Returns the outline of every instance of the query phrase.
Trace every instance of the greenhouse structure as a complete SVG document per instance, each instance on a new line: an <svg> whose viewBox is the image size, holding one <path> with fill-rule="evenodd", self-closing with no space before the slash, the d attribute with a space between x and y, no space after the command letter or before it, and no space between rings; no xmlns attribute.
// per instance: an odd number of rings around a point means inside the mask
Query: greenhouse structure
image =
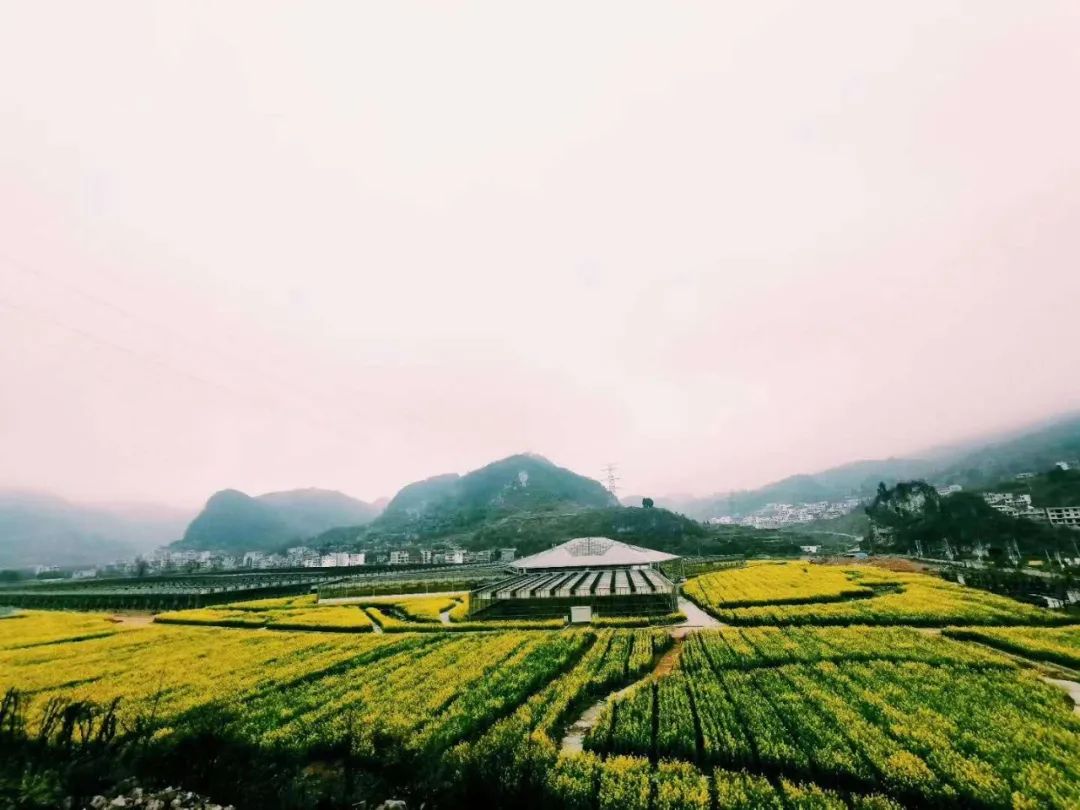
<svg viewBox="0 0 1080 810"><path fill-rule="evenodd" d="M644 615L677 611L678 587L659 570L659 564L676 560L678 556L602 537L574 538L548 550L514 561L513 566L517 572L514 576L478 588L470 593L470 614L506 617L581 615L581 608L589 608L588 615L607 616Z"/></svg>

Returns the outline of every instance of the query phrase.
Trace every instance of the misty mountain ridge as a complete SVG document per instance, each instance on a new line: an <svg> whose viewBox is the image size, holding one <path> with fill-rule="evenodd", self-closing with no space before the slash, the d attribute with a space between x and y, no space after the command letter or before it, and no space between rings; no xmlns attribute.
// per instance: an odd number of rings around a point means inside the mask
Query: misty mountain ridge
<svg viewBox="0 0 1080 810"><path fill-rule="evenodd" d="M191 511L153 504L78 504L47 493L19 490L0 490L0 568L27 567L37 565L91 566L133 556L173 541L180 536L191 517Z"/></svg>
<svg viewBox="0 0 1080 810"><path fill-rule="evenodd" d="M253 497L234 489L221 490L210 497L203 509L191 522L180 541L172 544L179 549L236 552L255 550L276 551L291 543L298 543L336 526L366 524L380 513L376 506L332 490L309 488L269 493Z"/></svg>
<svg viewBox="0 0 1080 810"><path fill-rule="evenodd" d="M934 448L917 458L894 457L885 459L854 461L815 473L794 475L753 490L737 491L696 498L675 498L654 497L655 503L699 519L750 513L771 503L808 503L826 500L835 501L851 498L872 498L880 481L892 486L901 481L927 480L939 485L958 484L966 488L986 487L1024 472L1042 472L1051 468L1056 462L1080 460L1080 413L1071 413L1051 418L1024 428L1015 428L975 440ZM624 503L641 503L627 498Z"/></svg>

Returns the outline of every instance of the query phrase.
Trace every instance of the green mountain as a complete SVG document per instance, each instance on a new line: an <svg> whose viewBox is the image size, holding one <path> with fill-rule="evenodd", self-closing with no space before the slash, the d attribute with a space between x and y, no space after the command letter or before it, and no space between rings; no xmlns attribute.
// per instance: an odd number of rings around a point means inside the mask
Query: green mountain
<svg viewBox="0 0 1080 810"><path fill-rule="evenodd" d="M284 520L304 537L314 536L330 526L366 523L376 518L381 510L378 506L351 497L337 491L310 488L269 493L258 496L256 500L270 507Z"/></svg>
<svg viewBox="0 0 1080 810"><path fill-rule="evenodd" d="M4 489L0 494L0 569L39 565L82 566L100 564L135 555L177 539L190 517L190 512L169 507L142 504L88 505L76 504L48 494Z"/></svg>
<svg viewBox="0 0 1080 810"><path fill-rule="evenodd" d="M502 516L520 513L561 512L617 505L614 497L598 482L560 467L537 455L523 454L505 458L463 475L446 474L407 485L390 501L382 515L371 524L367 535L398 536L410 539L440 536L470 528Z"/></svg>
<svg viewBox="0 0 1080 810"><path fill-rule="evenodd" d="M251 497L236 490L225 490L215 493L188 527L182 539L173 545L182 549L238 552L250 550L277 550L291 543L299 543L334 526L363 524L373 520L377 513L376 507L334 491L314 489L304 489L272 493Z"/></svg>
<svg viewBox="0 0 1080 810"><path fill-rule="evenodd" d="M867 541L871 550L915 554L921 545L923 556L944 557L949 549L960 556L970 556L981 547L994 559L1003 559L1014 544L1022 554L1041 556L1045 551L1073 554L1074 532L1003 514L987 505L980 495L968 492L959 492L942 497L933 486L921 481L899 483L891 489L881 484L872 504L866 509L871 525Z"/></svg>

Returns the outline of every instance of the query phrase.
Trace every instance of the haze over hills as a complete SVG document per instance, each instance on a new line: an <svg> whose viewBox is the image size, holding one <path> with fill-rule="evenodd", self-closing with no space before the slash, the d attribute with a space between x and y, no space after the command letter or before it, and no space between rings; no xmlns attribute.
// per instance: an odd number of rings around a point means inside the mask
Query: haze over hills
<svg viewBox="0 0 1080 810"><path fill-rule="evenodd" d="M357 544L451 541L466 546L542 543L556 534L605 530L644 541L642 517L622 510L601 483L556 465L539 455L521 454L502 459L468 473L439 475L406 485L391 499L368 504L335 491L312 489L275 492L253 497L233 489L215 493L188 526L190 511L141 504L98 506L75 505L55 496L21 491L0 491L0 568L38 564L89 565L135 555L175 541L178 548L221 551L276 550L293 543L342 547ZM1080 459L1080 415L1072 414L1027 429L929 451L920 457L857 461L812 474L794 475L757 489L698 498L667 498L650 493L656 505L698 520L729 514L745 514L772 502L796 503L873 496L879 481L891 486L901 481L926 480L936 484L958 483L969 490L997 486L1021 472L1043 472L1059 461ZM694 539L685 526L657 508L650 517L656 537ZM641 506L641 496L624 498L628 506ZM589 510L609 510L605 517L587 517Z"/></svg>
<svg viewBox="0 0 1080 810"><path fill-rule="evenodd" d="M825 500L840 500L853 497L871 498L881 481L892 487L896 482L923 479L938 484L958 484L966 488L983 487L1012 477L1021 472L1043 472L1062 460L1070 461L1080 458L1080 414L1068 414L1036 425L950 446L931 449L918 457L855 461L816 473L794 475L757 489L724 493L698 498L678 498L654 497L655 503L699 519L748 513L772 503L806 503ZM640 503L640 497L628 498L623 503Z"/></svg>
<svg viewBox="0 0 1080 810"><path fill-rule="evenodd" d="M239 552L250 550L277 550L291 543L299 543L332 527L346 525L362 525L374 519L379 513L378 507L332 490L301 489L264 494L253 498L237 490L223 490L212 495L201 512L196 516L175 546L182 549Z"/></svg>
<svg viewBox="0 0 1080 810"><path fill-rule="evenodd" d="M17 490L0 490L0 569L38 565L92 565L132 556L172 541L181 535L192 516L191 511L150 504L85 505L73 503L50 494Z"/></svg>

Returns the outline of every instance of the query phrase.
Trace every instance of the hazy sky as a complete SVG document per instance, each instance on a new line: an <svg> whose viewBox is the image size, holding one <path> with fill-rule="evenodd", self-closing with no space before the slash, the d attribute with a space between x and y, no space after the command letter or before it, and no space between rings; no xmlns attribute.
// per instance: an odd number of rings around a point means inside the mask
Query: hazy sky
<svg viewBox="0 0 1080 810"><path fill-rule="evenodd" d="M590 476L619 461L626 493L717 492L859 458L899 454L1080 406L1080 3L1016 2L441 3L0 2L0 484L45 488L79 499L198 503L219 487L253 492L319 485L374 499L412 480L530 450Z"/></svg>

